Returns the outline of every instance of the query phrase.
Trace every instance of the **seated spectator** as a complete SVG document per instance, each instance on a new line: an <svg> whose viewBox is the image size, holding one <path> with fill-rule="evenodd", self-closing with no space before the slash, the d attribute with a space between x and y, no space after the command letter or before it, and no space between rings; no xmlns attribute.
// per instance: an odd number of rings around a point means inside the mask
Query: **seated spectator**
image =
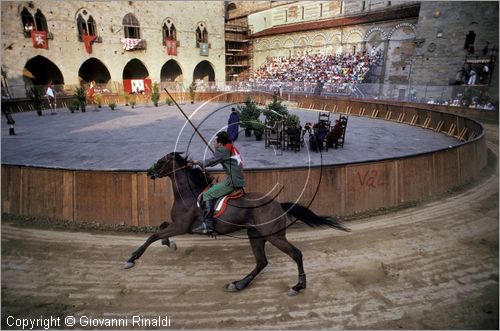
<svg viewBox="0 0 500 331"><path fill-rule="evenodd" d="M330 132L327 138L327 145L328 147L332 147L335 145L337 145L338 141L342 136L342 128L341 124L339 120L336 120L334 126Z"/></svg>

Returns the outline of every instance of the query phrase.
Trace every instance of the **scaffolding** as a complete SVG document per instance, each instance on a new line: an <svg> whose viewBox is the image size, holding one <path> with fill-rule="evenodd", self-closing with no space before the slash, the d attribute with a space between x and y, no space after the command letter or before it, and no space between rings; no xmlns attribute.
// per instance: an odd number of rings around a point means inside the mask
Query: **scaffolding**
<svg viewBox="0 0 500 331"><path fill-rule="evenodd" d="M247 81L252 71L253 54L252 49L251 30L249 26L229 24L225 24L225 46L226 68L226 82L239 81Z"/></svg>

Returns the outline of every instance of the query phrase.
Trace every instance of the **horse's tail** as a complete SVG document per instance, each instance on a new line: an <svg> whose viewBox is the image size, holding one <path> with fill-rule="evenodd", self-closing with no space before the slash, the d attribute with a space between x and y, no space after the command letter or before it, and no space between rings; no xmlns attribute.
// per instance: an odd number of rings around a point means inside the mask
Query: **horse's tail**
<svg viewBox="0 0 500 331"><path fill-rule="evenodd" d="M295 217L311 227L316 227L324 225L343 231L349 232L352 230L339 223L335 218L329 217L325 217L317 215L312 211L310 209L299 204L287 202L288 203L281 203L281 206L287 214L289 214Z"/></svg>

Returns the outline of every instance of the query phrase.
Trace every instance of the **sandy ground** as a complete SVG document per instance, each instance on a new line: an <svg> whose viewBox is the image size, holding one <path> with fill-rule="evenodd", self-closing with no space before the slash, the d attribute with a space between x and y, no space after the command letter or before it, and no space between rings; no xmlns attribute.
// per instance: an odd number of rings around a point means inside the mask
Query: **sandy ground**
<svg viewBox="0 0 500 331"><path fill-rule="evenodd" d="M114 328L131 329L155 328L133 323L135 316L142 316L142 322L153 324L159 317L173 329L498 329L498 261L499 218L498 129L497 125L487 125L488 144L494 159L489 174L473 185L451 195L410 208L381 215L363 217L346 223L354 232L346 233L329 229L310 229L303 226L293 226L288 233L289 240L302 250L309 287L296 297L288 297L285 292L298 281L295 263L268 243L266 247L269 265L244 292L227 294L224 289L226 284L247 274L255 265L247 240L227 238L210 239L200 236L182 236L174 239L179 247L175 252L155 242L132 270L122 270L123 263L146 238L145 234L67 231L21 226L6 216L2 221L2 328L17 328L8 325L23 318L60 318L60 328L73 328L64 325L66 316L75 316L77 329L110 329L98 323L126 321L128 326ZM83 325L92 320L92 326Z"/></svg>

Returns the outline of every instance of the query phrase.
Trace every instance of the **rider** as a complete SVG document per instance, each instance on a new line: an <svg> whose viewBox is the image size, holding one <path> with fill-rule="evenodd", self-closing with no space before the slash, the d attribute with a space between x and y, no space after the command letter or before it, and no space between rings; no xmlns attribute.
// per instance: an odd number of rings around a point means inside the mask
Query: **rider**
<svg viewBox="0 0 500 331"><path fill-rule="evenodd" d="M221 131L216 136L215 146L215 151L212 158L206 159L201 162L196 160L190 161L190 165L201 164L202 167L211 167L221 163L227 175L225 181L218 183L210 188L202 194L202 207L204 215L202 224L192 230L193 233L210 234L214 233L213 223L214 201L218 198L231 193L237 189L245 187L245 182L243 174L243 165L240 154L237 149L233 146L232 141L226 131Z"/></svg>

